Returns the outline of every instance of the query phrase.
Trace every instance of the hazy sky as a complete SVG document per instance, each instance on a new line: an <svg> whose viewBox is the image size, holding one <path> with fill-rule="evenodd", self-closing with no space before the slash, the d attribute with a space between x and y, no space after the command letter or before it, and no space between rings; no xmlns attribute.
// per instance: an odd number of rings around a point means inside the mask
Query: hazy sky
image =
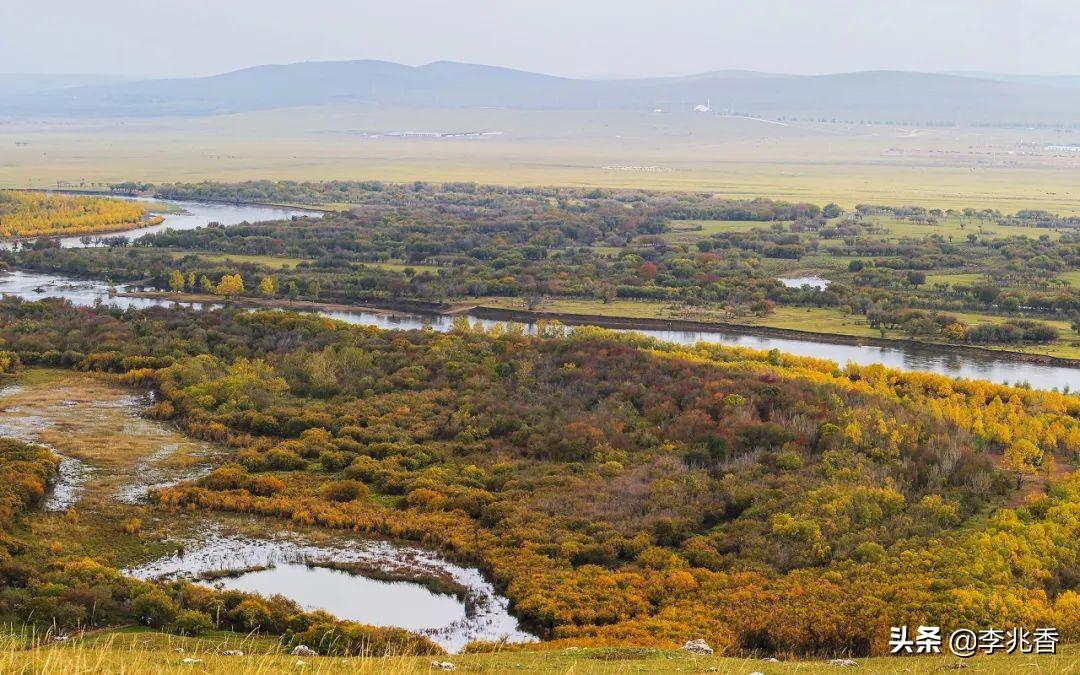
<svg viewBox="0 0 1080 675"><path fill-rule="evenodd" d="M499 65L571 76L683 74L729 68L805 73L874 69L943 70L986 70L1027 73L1080 73L1080 50L1076 49L1080 4L1072 0L389 0L53 0L43 2L0 0L0 72L84 72L174 76L215 73L263 63L372 58L419 64L442 59Z"/></svg>

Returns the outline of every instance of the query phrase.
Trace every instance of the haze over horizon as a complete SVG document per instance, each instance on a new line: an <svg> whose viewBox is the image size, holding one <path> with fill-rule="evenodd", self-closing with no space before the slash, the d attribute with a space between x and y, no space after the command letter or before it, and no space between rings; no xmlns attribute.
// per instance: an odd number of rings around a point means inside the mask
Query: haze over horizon
<svg viewBox="0 0 1080 675"><path fill-rule="evenodd" d="M312 0L301 5L274 0L236 0L227 4L198 0L147 5L131 0L106 0L90 5L72 0L56 0L48 6L7 6L0 10L0 60L6 73L101 73L143 78L211 75L264 64L373 59L416 65L444 60L483 64L576 78L676 76L722 70L747 70L808 75L873 70L936 72L974 71L1055 75L1080 72L1080 53L1071 48L1073 27L1080 23L1080 6L1045 0L1023 2L960 0L948 4L921 0L882 6L850 0L763 0L752 5L737 1L675 0L661 6L649 2L502 0L470 0L450 6L433 0L402 0L392 4Z"/></svg>

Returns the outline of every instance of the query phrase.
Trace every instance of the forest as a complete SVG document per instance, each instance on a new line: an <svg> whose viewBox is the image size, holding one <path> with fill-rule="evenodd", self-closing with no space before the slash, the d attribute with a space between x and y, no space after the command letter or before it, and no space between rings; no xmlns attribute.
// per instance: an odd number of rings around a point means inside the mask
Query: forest
<svg viewBox="0 0 1080 675"><path fill-rule="evenodd" d="M0 348L11 372L44 367L77 369L156 393L150 415L229 450L211 474L154 492L159 517L202 510L252 514L277 522L422 543L483 570L511 600L513 612L553 645L677 645L696 635L726 654L868 655L885 653L889 626L933 622L944 627L1056 625L1066 640L1080 639L1080 480L1073 471L1080 456L1080 397L931 375L712 345L681 347L633 335L544 324L534 336L513 327L483 330L462 319L451 332L387 331L282 311L78 308L54 299L28 303L10 298L0 301ZM159 626L169 630L260 627L296 638L371 629L333 625L284 604L176 585L157 591L92 561L74 561L20 539L20 520L41 495L55 466L47 451L11 443L3 453L5 548L0 613L9 620L99 626L162 610ZM371 633L364 633L348 645L371 644Z"/></svg>
<svg viewBox="0 0 1080 675"><path fill-rule="evenodd" d="M224 276L240 275L243 291L231 280L228 294L356 304L414 300L434 304L469 303L557 313L565 301L590 303L594 313L617 314L626 305L647 316L766 325L783 311L806 310L805 331L836 332L828 316L852 317L866 328L863 334L958 344L1028 346L1058 343L1065 354L1080 353L1080 288L1073 285L1080 267L1080 222L1039 211L1001 212L865 205L846 211L833 203L822 206L771 201L722 199L710 194L559 188L515 188L469 184L301 183L263 181L237 184L116 185L115 191L171 198L320 205L341 209L321 217L157 233L133 241L110 239L99 249L58 251L43 239L4 259L15 266L145 284L163 291L215 294ZM798 286L785 277L824 276L823 284Z"/></svg>
<svg viewBox="0 0 1080 675"><path fill-rule="evenodd" d="M136 202L98 197L48 194L35 192L0 190L0 237L38 237L67 236L102 233L161 222L161 217L149 215L145 206Z"/></svg>

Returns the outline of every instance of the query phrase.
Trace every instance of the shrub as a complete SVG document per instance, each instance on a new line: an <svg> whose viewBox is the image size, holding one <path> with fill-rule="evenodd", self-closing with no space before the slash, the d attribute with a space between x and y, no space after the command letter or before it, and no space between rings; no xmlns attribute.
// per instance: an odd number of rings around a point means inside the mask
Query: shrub
<svg viewBox="0 0 1080 675"><path fill-rule="evenodd" d="M160 590L154 589L145 594L138 597L132 602L132 611L140 623L156 628L160 628L168 624L177 618L179 611L175 603Z"/></svg>
<svg viewBox="0 0 1080 675"><path fill-rule="evenodd" d="M353 480L343 480L331 482L325 485L322 490L322 494L325 499L336 502L344 502L353 501L362 498L366 498L368 491L366 485L361 482Z"/></svg>
<svg viewBox="0 0 1080 675"><path fill-rule="evenodd" d="M172 630L177 633L188 636L196 636L207 632L213 629L213 623L211 617L203 612L192 610L181 611L172 624Z"/></svg>

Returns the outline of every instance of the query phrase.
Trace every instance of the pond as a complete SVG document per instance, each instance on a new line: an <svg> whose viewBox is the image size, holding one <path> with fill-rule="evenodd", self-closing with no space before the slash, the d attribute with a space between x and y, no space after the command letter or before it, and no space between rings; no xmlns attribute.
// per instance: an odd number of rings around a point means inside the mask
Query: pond
<svg viewBox="0 0 1080 675"><path fill-rule="evenodd" d="M470 640L530 642L538 639L524 630L509 612L508 603L477 570L453 564L430 551L379 540L336 540L330 543L313 544L298 533L285 533L265 539L223 534L212 520L197 540L186 542L183 552L131 569L125 573L148 580L186 579L212 587L244 591L268 596L279 594L296 602L307 610L325 610L337 617L375 626L396 626L424 634L451 652L460 651Z"/></svg>
<svg viewBox="0 0 1080 675"><path fill-rule="evenodd" d="M809 276L789 277L787 278L783 277L777 278L783 285L789 288L801 288L805 286L821 291L826 289L830 285L830 280L821 277L816 275L807 275Z"/></svg>

